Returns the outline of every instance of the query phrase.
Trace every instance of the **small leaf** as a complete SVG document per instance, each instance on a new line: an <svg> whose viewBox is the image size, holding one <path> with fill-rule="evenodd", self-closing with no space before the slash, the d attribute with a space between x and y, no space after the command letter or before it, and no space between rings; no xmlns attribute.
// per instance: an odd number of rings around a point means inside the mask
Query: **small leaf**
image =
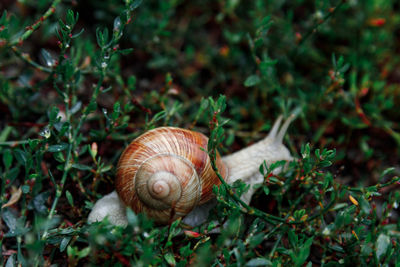
<svg viewBox="0 0 400 267"><path fill-rule="evenodd" d="M67 189L66 191L66 197L68 201L68 203L72 206L74 206L73 199L72 195L71 194Z"/></svg>
<svg viewBox="0 0 400 267"><path fill-rule="evenodd" d="M56 61L52 56L47 50L42 48L40 51L41 58L43 62L44 62L47 67L52 67L54 66Z"/></svg>
<svg viewBox="0 0 400 267"><path fill-rule="evenodd" d="M269 195L270 191L270 190L267 186L263 186L263 190L265 194L265 195Z"/></svg>
<svg viewBox="0 0 400 267"><path fill-rule="evenodd" d="M139 7L142 2L142 0L135 0L129 7L130 11L132 11L138 7Z"/></svg>
<svg viewBox="0 0 400 267"><path fill-rule="evenodd" d="M333 211L342 209L348 206L348 204L346 203L339 203L335 205L331 210Z"/></svg>
<svg viewBox="0 0 400 267"><path fill-rule="evenodd" d="M249 76L246 80L245 79L244 86L249 87L257 85L261 80L259 76L257 75L253 75Z"/></svg>
<svg viewBox="0 0 400 267"><path fill-rule="evenodd" d="M357 206L359 205L358 201L351 195L349 195L349 198L352 203Z"/></svg>
<svg viewBox="0 0 400 267"><path fill-rule="evenodd" d="M77 112L81 109L82 103L81 101L77 101L75 105L71 107L70 112L72 114L76 113Z"/></svg>
<svg viewBox="0 0 400 267"><path fill-rule="evenodd" d="M310 253L310 248L312 244L313 240L313 237L310 237L302 246L299 251L299 253L296 257L296 259L295 263L297 266L301 266L307 259Z"/></svg>
<svg viewBox="0 0 400 267"><path fill-rule="evenodd" d="M381 233L378 238L376 242L376 255L378 259L382 259L380 258L385 255L387 250L388 249L391 242L389 236L385 235L386 234Z"/></svg>
<svg viewBox="0 0 400 267"><path fill-rule="evenodd" d="M86 108L85 113L87 114L91 113L97 109L97 105L96 101L92 100Z"/></svg>
<svg viewBox="0 0 400 267"><path fill-rule="evenodd" d="M33 207L38 213L43 214L41 215L47 214L48 210L46 206L46 203L48 198L50 194L49 192L43 192L34 197L33 201L32 202Z"/></svg>
<svg viewBox="0 0 400 267"><path fill-rule="evenodd" d="M303 160L304 158L308 158L310 155L310 145L308 142L306 145L302 147L302 151L301 152Z"/></svg>
<svg viewBox="0 0 400 267"><path fill-rule="evenodd" d="M380 176L380 178L381 178L394 171L396 169L394 167L390 167L386 169L385 169Z"/></svg>
<svg viewBox="0 0 400 267"><path fill-rule="evenodd" d="M72 237L71 236L67 236L63 238L60 244L60 248L59 246L60 252L63 252L69 243Z"/></svg>
<svg viewBox="0 0 400 267"><path fill-rule="evenodd" d="M185 246L180 248L180 250L179 250L181 255L184 257L189 257L193 252L190 248L191 245L190 242Z"/></svg>
<svg viewBox="0 0 400 267"><path fill-rule="evenodd" d="M100 168L99 172L102 173L106 172L112 169L112 165L107 165L105 166L101 168Z"/></svg>
<svg viewBox="0 0 400 267"><path fill-rule="evenodd" d="M359 201L360 207L363 213L368 214L370 213L371 207L367 199L362 195L361 197L360 195Z"/></svg>
<svg viewBox="0 0 400 267"><path fill-rule="evenodd" d="M119 31L121 27L122 23L121 24L121 19L118 15L114 20L113 29L115 31Z"/></svg>
<svg viewBox="0 0 400 267"><path fill-rule="evenodd" d="M26 194L29 193L30 189L30 186L28 185L25 185L21 186L22 193Z"/></svg>
<svg viewBox="0 0 400 267"><path fill-rule="evenodd" d="M20 149L15 149L14 153L15 155L15 157L20 164L25 165L27 160L26 155L26 153Z"/></svg>
<svg viewBox="0 0 400 267"><path fill-rule="evenodd" d="M89 166L77 163L75 163L71 165L71 167L76 169L88 171L92 170L93 169Z"/></svg>
<svg viewBox="0 0 400 267"><path fill-rule="evenodd" d="M259 167L259 171L264 177L265 172L264 174L264 167L262 163Z"/></svg>
<svg viewBox="0 0 400 267"><path fill-rule="evenodd" d="M48 149L49 152L59 152L65 150L68 146L68 144L66 143L60 143L60 144L49 146Z"/></svg>
<svg viewBox="0 0 400 267"><path fill-rule="evenodd" d="M3 156L3 162L5 166L6 169L8 170L11 166L13 158L12 154L10 149L6 149L5 151L4 149Z"/></svg>
<svg viewBox="0 0 400 267"><path fill-rule="evenodd" d="M133 209L127 208L126 209L127 220L129 224L129 225L133 226L133 227L138 225L139 221L138 217L137 216L132 210Z"/></svg>
<svg viewBox="0 0 400 267"><path fill-rule="evenodd" d="M8 202L2 205L2 209L6 207L12 206L13 204L17 203L20 198L22 194L22 191L20 186L17 190L14 186L12 189L12 191L11 196Z"/></svg>
<svg viewBox="0 0 400 267"><path fill-rule="evenodd" d="M77 33L72 35L71 38L72 39L79 37L84 31L84 29L82 29Z"/></svg>
<svg viewBox="0 0 400 267"><path fill-rule="evenodd" d="M327 160L324 160L322 161L317 165L322 168L327 167L332 165L332 162Z"/></svg>
<svg viewBox="0 0 400 267"><path fill-rule="evenodd" d="M78 257L79 259L87 257L89 254L91 249L89 245L88 247L87 247L83 249L78 252Z"/></svg>
<svg viewBox="0 0 400 267"><path fill-rule="evenodd" d="M176 262L174 256L170 253L168 253L164 255L164 258L170 266L175 266L176 264Z"/></svg>
<svg viewBox="0 0 400 267"><path fill-rule="evenodd" d="M54 124L59 117L58 117L58 113L60 112L59 108L55 106L53 106L50 111L49 116L50 124Z"/></svg>
<svg viewBox="0 0 400 267"><path fill-rule="evenodd" d="M201 235L202 234L193 231L187 230L184 231L184 232L186 236L194 238L200 237Z"/></svg>
<svg viewBox="0 0 400 267"><path fill-rule="evenodd" d="M4 222L5 222L7 226L10 230L11 231L15 230L17 227L17 219L15 215L8 209L4 209L6 210L2 210L2 218Z"/></svg>
<svg viewBox="0 0 400 267"><path fill-rule="evenodd" d="M264 239L265 234L263 233L258 233L260 234L253 235L250 239L249 243L252 248L253 248L259 245Z"/></svg>
<svg viewBox="0 0 400 267"><path fill-rule="evenodd" d="M13 254L8 258L6 263L5 266L6 267L16 267L17 265L15 256L17 255L15 253Z"/></svg>
<svg viewBox="0 0 400 267"><path fill-rule="evenodd" d="M272 262L269 260L265 258L254 258L252 259L246 263L246 265L247 267L260 266L272 266Z"/></svg>
<svg viewBox="0 0 400 267"><path fill-rule="evenodd" d="M97 154L98 150L98 146L96 142L93 142L89 148L89 152L93 160L95 160L95 158Z"/></svg>

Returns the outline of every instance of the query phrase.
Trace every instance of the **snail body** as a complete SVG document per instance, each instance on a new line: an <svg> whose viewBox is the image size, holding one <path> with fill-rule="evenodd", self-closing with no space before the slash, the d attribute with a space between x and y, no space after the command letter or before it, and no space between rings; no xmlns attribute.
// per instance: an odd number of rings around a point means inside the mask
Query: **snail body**
<svg viewBox="0 0 400 267"><path fill-rule="evenodd" d="M149 131L135 139L123 152L118 163L115 184L117 190L97 201L89 215L88 222L100 221L106 216L112 224L126 225L125 206L129 207L136 213L143 212L159 223L165 224L180 217L185 217L184 222L190 225L196 225L206 220L208 215L208 211L213 207L212 201L213 197L212 189L214 185L220 185L220 181L211 166L209 156L204 150L207 146L208 138L201 133L173 127L161 127ZM244 202L249 203L254 192L252 185L262 183L264 178L259 172L259 166L265 161L268 165L280 160L293 160L288 150L282 143L283 137L293 117L292 115L281 127L282 117L280 116L276 121L268 136L262 140L233 154L221 158L217 155L216 164L220 174L229 185L240 179L251 185L248 191L241 197Z"/></svg>

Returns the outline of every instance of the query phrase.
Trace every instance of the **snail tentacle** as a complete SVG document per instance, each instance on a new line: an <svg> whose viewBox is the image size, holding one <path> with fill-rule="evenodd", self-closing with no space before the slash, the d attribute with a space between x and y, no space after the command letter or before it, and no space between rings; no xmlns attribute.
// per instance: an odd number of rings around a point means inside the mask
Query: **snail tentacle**
<svg viewBox="0 0 400 267"><path fill-rule="evenodd" d="M268 166L277 161L283 160L290 161L293 159L288 149L282 144L283 138L290 124L293 120L295 116L290 116L281 127L282 116L279 116L275 122L268 136L262 140L250 146L232 154L224 157L222 159L225 163L228 169L229 175L227 179L227 183L231 184L240 179L244 182L250 185L250 187L248 191L242 195L242 200L248 204L255 190L252 185L263 183L264 177L260 174L259 169L260 165L265 161ZM279 172L278 168L275 172Z"/></svg>

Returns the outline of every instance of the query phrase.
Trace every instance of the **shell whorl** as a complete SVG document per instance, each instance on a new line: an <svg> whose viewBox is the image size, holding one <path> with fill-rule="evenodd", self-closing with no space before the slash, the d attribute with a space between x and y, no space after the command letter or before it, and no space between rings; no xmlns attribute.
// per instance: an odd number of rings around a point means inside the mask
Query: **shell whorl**
<svg viewBox="0 0 400 267"><path fill-rule="evenodd" d="M185 216L197 205L204 203L213 197L212 188L214 184L219 186L220 182L212 168L208 154L200 148L206 148L208 140L203 134L183 129L171 127L160 127L147 132L137 138L125 149L118 163L116 179L116 189L122 201L136 212L143 212L156 221L162 223ZM217 165L221 174L226 177L227 170L218 156Z"/></svg>

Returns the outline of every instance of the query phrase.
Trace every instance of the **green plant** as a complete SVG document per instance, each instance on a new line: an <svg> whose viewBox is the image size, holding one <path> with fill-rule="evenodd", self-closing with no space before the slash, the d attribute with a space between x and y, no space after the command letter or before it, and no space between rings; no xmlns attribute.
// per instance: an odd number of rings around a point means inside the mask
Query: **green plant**
<svg viewBox="0 0 400 267"><path fill-rule="evenodd" d="M91 1L28 0L1 3L0 30L0 167L1 187L0 260L3 265L37 266L54 264L131 265L218 265L275 266L393 265L399 261L398 181L399 141L399 54L399 6L395 0L345 1L341 0L319 1L163 1L159 0ZM172 125L204 132L210 139L207 150L213 163L217 148L222 155L236 150L261 138L279 114L289 115L294 111L298 116L285 141L296 159L279 175L273 174L273 169L285 166L284 162L259 167L265 178L249 206L240 201L240 195L248 189L244 183L226 184L214 189L218 203L205 224L190 230L179 220L167 226L156 226L144 216L127 210L129 225L125 228L112 226L106 221L86 225L87 215L96 200L113 189L114 168L122 150L133 138L154 127Z"/></svg>

